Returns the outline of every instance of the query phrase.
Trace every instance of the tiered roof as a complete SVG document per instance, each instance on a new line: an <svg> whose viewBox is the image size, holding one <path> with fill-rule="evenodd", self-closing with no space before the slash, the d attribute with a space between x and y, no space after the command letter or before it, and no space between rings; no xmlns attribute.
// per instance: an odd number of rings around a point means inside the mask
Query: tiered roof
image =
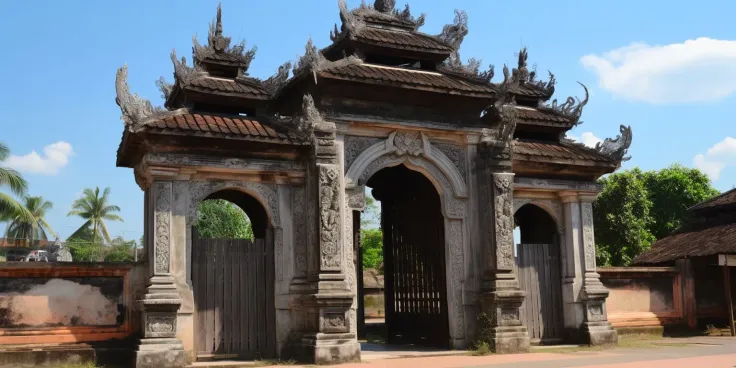
<svg viewBox="0 0 736 368"><path fill-rule="evenodd" d="M620 165L631 142L631 129L622 126L621 136L607 140L594 149L564 139L565 132L577 125L589 96L581 100L570 97L562 104L552 99L556 81L551 72L548 80L539 80L536 71L527 67L528 52L523 48L519 53L517 66L510 71L505 65L503 80L494 84L494 66L481 70L481 61L474 59L462 62L458 52L468 31L467 14L457 10L454 20L435 35L420 32L426 16L413 16L408 4L403 10L396 9L394 0L376 0L373 5L364 4L349 11L344 0L338 0L341 22L331 33L332 44L320 51L310 41L303 56L292 65L290 61L280 66L276 74L265 80L249 77L248 69L256 54L256 48L247 49L244 42L235 44L223 34L222 9L218 6L216 18L210 25L206 45L193 40L193 64L188 66L185 58L178 59L174 51L171 56L174 67L174 84L167 84L162 77L158 83L165 98L166 111L154 108L148 102L129 93L124 75L118 75L118 100L130 133L194 135L223 138L252 139L282 144L304 144L294 124L285 123L282 116L300 115L302 96L316 93L315 105L321 109L322 100L332 94L332 109L336 100L366 98L383 106L408 106L404 111L427 112L442 122L448 111L456 115L462 110L462 118L452 119L452 124L497 127L500 122L516 127L507 130L516 138L514 163L522 167L539 164L578 167L597 167L596 175L611 172ZM382 89L378 94L373 85Z"/></svg>

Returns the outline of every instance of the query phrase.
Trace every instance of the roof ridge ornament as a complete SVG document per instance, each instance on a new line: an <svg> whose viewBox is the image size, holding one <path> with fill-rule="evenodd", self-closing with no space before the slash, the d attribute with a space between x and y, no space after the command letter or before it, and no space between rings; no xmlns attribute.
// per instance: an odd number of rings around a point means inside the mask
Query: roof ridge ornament
<svg viewBox="0 0 736 368"><path fill-rule="evenodd" d="M257 51L256 45L247 51L246 46L246 42L243 40L236 44L231 46L232 38L223 36L222 15L222 5L220 1L218 4L215 20L209 23L208 36L208 44L203 46L199 43L196 35L192 37L193 45L193 54L196 64L201 63L215 54L227 54L235 57L242 66L243 72L247 76L247 71Z"/></svg>
<svg viewBox="0 0 736 368"><path fill-rule="evenodd" d="M480 71L482 59L472 58L468 59L467 64L463 63L458 52L456 51L451 54L449 58L440 65L442 69L452 72L462 74L482 82L491 83L491 81L495 75L495 68L494 64L489 64L488 69L484 71Z"/></svg>
<svg viewBox="0 0 736 368"><path fill-rule="evenodd" d="M276 73L267 79L261 82L262 87L267 91L274 97L280 90L289 81L290 71L292 67L292 62L289 61L281 65L278 69Z"/></svg>
<svg viewBox="0 0 736 368"><path fill-rule="evenodd" d="M330 68L348 65L353 65L362 64L363 60L356 56L352 55L335 61L331 61L325 58L324 56L317 48L310 37L305 46L305 54L300 57L293 67L292 74L296 76L308 70L312 72L316 84L317 82L317 73Z"/></svg>
<svg viewBox="0 0 736 368"><path fill-rule="evenodd" d="M460 48L465 36L469 33L468 22L468 14L463 10L455 9L455 16L452 24L448 24L443 27L442 32L435 37L437 38L453 48L457 52Z"/></svg>
<svg viewBox="0 0 736 368"><path fill-rule="evenodd" d="M160 107L154 107L150 101L130 92L127 80L127 64L117 69L115 86L116 88L116 104L120 107L122 114L121 119L124 123L127 129L133 132L144 125L149 121L164 115L167 111Z"/></svg>
<svg viewBox="0 0 736 368"><path fill-rule="evenodd" d="M396 2L395 0L375 0L374 5L374 9L381 12L386 13L393 13L395 8Z"/></svg>
<svg viewBox="0 0 736 368"><path fill-rule="evenodd" d="M551 111L558 113L573 119L576 126L583 123L579 121L584 107L589 102L589 92L586 86L580 82L576 82L582 86L585 92L585 98L582 100L576 97L569 96L566 100L567 101L559 105L557 99L554 99L550 104L543 104L540 100L540 109ZM554 86L555 79L553 74L550 71L550 83Z"/></svg>
<svg viewBox="0 0 736 368"><path fill-rule="evenodd" d="M633 137L632 133L631 126L620 125L620 135L617 135L616 138L607 138L602 142L596 143L595 150L601 154L616 161L621 162L627 161L631 159L631 156L626 156L629 148L632 142Z"/></svg>
<svg viewBox="0 0 736 368"><path fill-rule="evenodd" d="M170 57L174 66L174 75L177 82L183 87L189 85L192 81L198 77L207 74L197 63L193 63L193 66L191 67L187 65L186 57L182 56L181 60L177 59L176 49L171 50Z"/></svg>

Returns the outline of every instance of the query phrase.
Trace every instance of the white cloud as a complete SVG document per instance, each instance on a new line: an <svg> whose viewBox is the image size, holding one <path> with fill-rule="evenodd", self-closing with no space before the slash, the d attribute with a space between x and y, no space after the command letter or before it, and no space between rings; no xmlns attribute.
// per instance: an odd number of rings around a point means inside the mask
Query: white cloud
<svg viewBox="0 0 736 368"><path fill-rule="evenodd" d="M54 175L58 174L59 170L68 164L69 158L74 153L71 144L63 141L59 141L43 147L43 157L34 150L27 154L20 156L12 155L4 162L8 166L22 172L33 173L47 175Z"/></svg>
<svg viewBox="0 0 736 368"><path fill-rule="evenodd" d="M580 61L587 68L597 74L600 87L624 99L654 103L674 103L708 101L722 99L736 92L736 41L711 39L704 37L673 44L652 46L642 43L636 43L598 55L592 54L583 56Z"/></svg>
<svg viewBox="0 0 736 368"><path fill-rule="evenodd" d="M713 181L718 180L722 171L727 167L732 166L736 166L736 138L731 137L727 137L722 141L717 143L707 150L706 154L698 154L693 159L693 166L706 173Z"/></svg>
<svg viewBox="0 0 736 368"><path fill-rule="evenodd" d="M597 143L602 142L602 139L601 139L597 137L591 132L583 132L580 137L574 136L575 135L566 134L566 138L574 140L580 142L587 146L591 147L595 147Z"/></svg>

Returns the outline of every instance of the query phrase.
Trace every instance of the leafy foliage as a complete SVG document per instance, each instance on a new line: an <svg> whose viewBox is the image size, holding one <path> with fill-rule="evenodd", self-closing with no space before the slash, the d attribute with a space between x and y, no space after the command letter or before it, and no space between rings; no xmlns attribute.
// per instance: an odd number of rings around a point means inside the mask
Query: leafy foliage
<svg viewBox="0 0 736 368"><path fill-rule="evenodd" d="M48 240L48 235L55 236L54 231L45 219L46 212L53 207L53 203L45 200L39 196L25 196L23 199L23 206L32 214L31 218L22 214L16 214L8 225L6 231L6 238L11 239L16 239L16 244L27 246L34 245L41 240Z"/></svg>
<svg viewBox="0 0 736 368"><path fill-rule="evenodd" d="M647 250L656 239L664 237L679 227L687 216L686 209L719 193L713 188L707 176L695 169L691 169L678 165L674 165L659 171L644 172L637 168L613 174L598 181L605 187L594 203L594 223L596 235L597 265L602 266L625 266L630 264L634 257Z"/></svg>
<svg viewBox="0 0 736 368"><path fill-rule="evenodd" d="M134 261L134 252L137 245L135 240L126 240L120 236L113 239L107 246L98 241L94 241L94 234L92 228L87 228L79 232L67 239L66 244L72 255L73 260L77 262L129 262Z"/></svg>
<svg viewBox="0 0 736 368"><path fill-rule="evenodd" d="M654 221L650 227L651 234L657 239L665 237L680 227L687 214L687 209L703 201L718 195L719 191L712 187L710 180L705 174L698 170L685 167L681 165L676 164L656 172L652 171L644 173L644 182L652 202L651 214Z"/></svg>
<svg viewBox="0 0 736 368"><path fill-rule="evenodd" d="M86 229L92 227L92 241L95 242L102 237L108 244L111 240L104 220L123 222L123 219L114 212L120 212L120 207L109 203L110 188L107 186L101 194L98 186L93 190L89 188L84 189L82 196L73 202L72 209L67 216L78 216L87 221L76 231L69 237L74 237L78 235Z"/></svg>
<svg viewBox="0 0 736 368"><path fill-rule="evenodd" d="M375 229L361 229L361 235L360 233L364 269L373 268L380 268L383 262L383 234L381 229L373 228Z"/></svg>
<svg viewBox="0 0 736 368"><path fill-rule="evenodd" d="M219 199L207 200L200 203L197 215L197 220L195 226L200 237L216 239L220 238L239 239L246 239L253 240L252 225L245 212L237 206L227 201Z"/></svg>
<svg viewBox="0 0 736 368"><path fill-rule="evenodd" d="M381 229L374 226L380 222L380 212L375 200L367 191L365 194L365 208L361 217L361 227L360 234L363 262L363 269L376 268L381 268L383 263L383 234Z"/></svg>
<svg viewBox="0 0 736 368"><path fill-rule="evenodd" d="M10 149L0 141L0 187L8 187L12 193L18 196L22 196L26 191L28 186L26 180L15 170L1 166L1 165L10 155ZM32 218L32 214L23 206L11 196L8 194L0 192L0 221L6 221L23 215L29 222Z"/></svg>

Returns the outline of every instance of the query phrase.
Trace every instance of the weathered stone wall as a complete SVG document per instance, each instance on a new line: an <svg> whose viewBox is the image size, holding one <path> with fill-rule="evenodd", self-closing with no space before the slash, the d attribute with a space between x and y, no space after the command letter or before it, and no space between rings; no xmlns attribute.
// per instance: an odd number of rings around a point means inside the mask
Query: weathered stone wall
<svg viewBox="0 0 736 368"><path fill-rule="evenodd" d="M142 265L123 264L33 263L13 263L0 266L0 344L20 344L99 341L124 338L134 333L138 328L134 293L142 288Z"/></svg>
<svg viewBox="0 0 736 368"><path fill-rule="evenodd" d="M609 289L610 293L606 303L608 315L608 319L614 327L638 327L659 326L686 323L683 308L684 302L681 290L681 273L677 268L669 267L605 267L598 269L603 285Z"/></svg>

